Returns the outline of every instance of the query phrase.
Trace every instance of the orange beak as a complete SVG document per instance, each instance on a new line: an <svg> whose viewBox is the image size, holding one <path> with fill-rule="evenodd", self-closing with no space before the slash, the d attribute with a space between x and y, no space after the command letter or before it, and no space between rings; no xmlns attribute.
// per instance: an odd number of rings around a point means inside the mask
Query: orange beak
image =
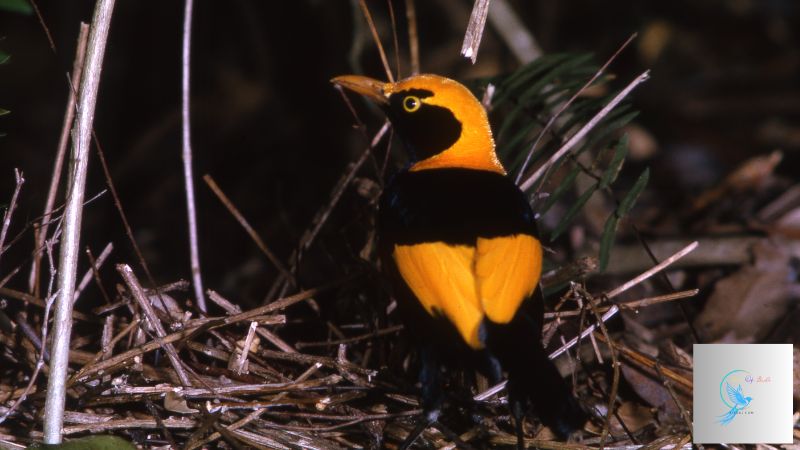
<svg viewBox="0 0 800 450"><path fill-rule="evenodd" d="M344 75L333 78L331 81L334 85L340 86L357 93L363 95L373 101L380 105L388 104L388 91L389 83L385 83L371 78L357 75Z"/></svg>

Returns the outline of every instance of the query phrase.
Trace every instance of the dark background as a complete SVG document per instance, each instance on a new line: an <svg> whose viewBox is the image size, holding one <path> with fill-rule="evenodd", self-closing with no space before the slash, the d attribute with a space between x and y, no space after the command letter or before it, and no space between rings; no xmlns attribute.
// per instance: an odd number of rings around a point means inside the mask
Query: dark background
<svg viewBox="0 0 800 450"><path fill-rule="evenodd" d="M224 2L198 0L195 5L192 68L193 143L202 263L205 285L246 303L259 303L277 273L199 178L210 173L280 259L286 260L319 208L325 205L339 177L367 144L366 136L353 128L354 118L328 80L342 73L363 73L383 78L378 56L356 2L309 0L282 1L233 0ZM729 170L750 157L780 148L785 152L779 171L796 179L800 141L800 60L796 1L721 0L698 2L540 0L511 2L546 53L566 51L593 52L601 64L635 31L641 35L610 67L619 88L645 69L652 69L652 79L634 93L632 103L642 112L636 122L656 144L655 153L638 156L638 164L652 167L651 189L667 209L716 183ZM110 33L94 126L137 240L156 279L163 282L190 277L180 145L180 50L183 1L118 0ZM26 180L10 232L21 238L0 261L0 277L22 263L23 269L8 285L25 290L33 234L24 227L42 214L67 96L66 74L71 68L79 22L91 20L92 0L52 1L40 0L38 6L57 48L53 51L36 16L0 13L0 49L12 57L0 70L0 107L11 110L0 122L0 204L6 203L14 187L13 168L20 168ZM476 66L458 56L472 1L417 1L422 70L461 79L507 73L520 65L488 24ZM369 201L351 188L324 229L301 274L310 283L320 281L350 264L357 264L359 248L347 236L369 226ZM136 263L110 196L105 195L85 209L83 243L98 253L108 241L116 243L112 262ZM368 0L386 47L391 49L391 30L386 2ZM404 1L394 0L401 46L402 72L408 73ZM88 198L106 187L98 161L92 157L87 193ZM380 119L359 102L354 103L372 136Z"/></svg>

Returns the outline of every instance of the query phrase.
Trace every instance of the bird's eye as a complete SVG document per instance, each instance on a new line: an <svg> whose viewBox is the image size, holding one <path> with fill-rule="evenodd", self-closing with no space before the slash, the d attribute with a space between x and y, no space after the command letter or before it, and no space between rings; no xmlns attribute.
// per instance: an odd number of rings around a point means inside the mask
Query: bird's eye
<svg viewBox="0 0 800 450"><path fill-rule="evenodd" d="M403 100L402 104L405 111L411 113L417 111L420 107L422 103L418 97L414 96L406 96Z"/></svg>

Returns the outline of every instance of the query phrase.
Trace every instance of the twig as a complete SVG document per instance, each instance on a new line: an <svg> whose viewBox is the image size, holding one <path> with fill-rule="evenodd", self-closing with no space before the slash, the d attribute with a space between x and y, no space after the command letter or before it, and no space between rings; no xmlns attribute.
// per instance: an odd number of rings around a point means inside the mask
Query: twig
<svg viewBox="0 0 800 450"><path fill-rule="evenodd" d="M21 405L32 390L38 378L39 373L44 365L46 350L44 346L40 344L39 354L33 372L30 376L29 382L22 394L15 400L13 405L9 408L0 417L0 425ZM41 343L47 342L47 329L49 318L50 309L56 296L52 296L47 299L44 314L42 320Z"/></svg>
<svg viewBox="0 0 800 450"><path fill-rule="evenodd" d="M563 112L604 73L607 68L634 39L638 35L634 34L629 37L592 77L566 102L562 104L560 108L553 114L539 133L533 144L528 152L524 161L518 173L515 183L519 184L522 176L523 176L532 157L540 142Z"/></svg>
<svg viewBox="0 0 800 450"><path fill-rule="evenodd" d="M269 248L243 215L217 184L213 178L208 174L203 176L203 180L241 226L271 263L279 270L284 277L291 277L291 274L280 260Z"/></svg>
<svg viewBox="0 0 800 450"><path fill-rule="evenodd" d="M298 245L299 248L290 256L290 271L294 272L303 254L312 244L333 210L336 206L357 172L368 158L372 151L380 142L390 128L390 124L387 120L382 127L373 138L369 145L355 162L351 164L348 171L342 175L332 193L327 205L315 214L311 227L304 232ZM290 283L285 281L292 281L293 278L279 277L271 288L267 297L269 300L281 285L280 296L284 295Z"/></svg>
<svg viewBox="0 0 800 450"><path fill-rule="evenodd" d="M46 24L36 1L37 0L29 0L32 7L36 15L38 20L44 31L50 47L54 54L57 52L55 44L50 31Z"/></svg>
<svg viewBox="0 0 800 450"><path fill-rule="evenodd" d="M294 353L298 351L275 334L262 327L256 327L255 332L266 339L277 347L283 351L290 353ZM242 312L240 307L232 303L214 291L210 289L208 292L209 298L231 315L238 314Z"/></svg>
<svg viewBox="0 0 800 450"><path fill-rule="evenodd" d="M248 328L248 332L244 342L243 347L236 362L236 373L241 375L244 370L244 365L245 365L256 330L258 327L258 322L251 322Z"/></svg>
<svg viewBox="0 0 800 450"><path fill-rule="evenodd" d="M574 337L561 347L550 354L549 359L553 360L568 350L575 345L581 340L585 338L596 329L597 324L592 324L582 331L579 335ZM504 389L507 381L504 381L480 393L473 397L475 401L484 401ZM601 316L601 321L606 322L618 312L619 308L615 305L614 305Z"/></svg>
<svg viewBox="0 0 800 450"><path fill-rule="evenodd" d="M533 36L526 28L507 0L493 0L489 8L488 18L494 29L503 40L520 63L525 64L529 63L540 57L543 53L541 48Z"/></svg>
<svg viewBox="0 0 800 450"><path fill-rule="evenodd" d="M419 41L418 36L418 32L416 12L414 0L405 0L406 11L406 15L408 26L408 40L411 69L411 74L416 75L420 73Z"/></svg>
<svg viewBox="0 0 800 450"><path fill-rule="evenodd" d="M182 45L182 75L181 82L182 100L181 104L182 126L182 156L188 219L191 268L194 290L198 309L205 314L207 310L201 274L197 227L194 181L192 163L190 100L190 68L193 0L185 0Z"/></svg>
<svg viewBox="0 0 800 450"><path fill-rule="evenodd" d="M160 341L167 335L160 320L156 314L148 297L145 293L130 267L126 264L118 264L117 269L130 290L133 297L139 304L157 336L157 341ZM174 347L171 343L164 343L163 347L175 370L182 385L186 387L191 386L191 382Z"/></svg>
<svg viewBox="0 0 800 450"><path fill-rule="evenodd" d="M606 298L610 299L617 296L627 290L659 272L696 248L699 242L695 241L655 266L611 291L606 294Z"/></svg>
<svg viewBox="0 0 800 450"><path fill-rule="evenodd" d="M87 257L90 263L90 270L92 275L99 290L107 305L111 305L113 303L106 290L102 283L102 281L99 272L99 266L98 262L93 255L90 249L87 246L86 251ZM110 249L109 250L108 254L110 254L110 250L114 248L111 242L110 242L106 249ZM100 256L103 257L105 253L106 257L107 255L105 249Z"/></svg>
<svg viewBox="0 0 800 450"><path fill-rule="evenodd" d="M58 280L58 295L56 300L51 357L51 363L44 417L44 442L48 444L60 444L62 440L62 430L68 366L70 336L72 323L72 308L76 277L80 237L82 208L87 172L92 126L103 59L114 4L114 0L98 0L96 6L89 36L84 73L81 81L69 171L70 175L64 219L64 225L59 257Z"/></svg>
<svg viewBox="0 0 800 450"><path fill-rule="evenodd" d="M663 295L648 297L638 300L616 304L621 309L626 310L632 310L657 304L695 296L699 293L699 289L691 289ZM582 310L561 310L554 312L548 312L544 314L546 319L560 318L580 315ZM607 311L611 307L598 307L597 309L602 312Z"/></svg>
<svg viewBox="0 0 800 450"><path fill-rule="evenodd" d="M266 411L263 407L257 409L238 421L226 427L228 431L234 431L259 418ZM299 383L305 381L323 366L319 363L315 363L295 379L293 383ZM186 450L192 450L196 448L201 447L210 443L221 437L220 432L216 432L201 441L186 446ZM272 401L276 403L288 395L288 391L285 391L278 394Z"/></svg>
<svg viewBox="0 0 800 450"><path fill-rule="evenodd" d="M380 40L380 38L373 20L365 1L366 0L359 0L359 5L371 31L373 39L378 49L379 53L388 81L393 82L395 81L391 71L385 51Z"/></svg>
<svg viewBox="0 0 800 450"><path fill-rule="evenodd" d="M20 190L25 181L21 173L18 169L14 169L15 179L15 187L10 202L3 215L2 227L0 227L0 258L4 252L4 244L11 221L13 213L16 208Z"/></svg>
<svg viewBox="0 0 800 450"><path fill-rule="evenodd" d="M682 403L679 399L674 389L670 380L665 377L661 369L661 365L656 360L654 367L658 375L661 379L662 384L666 388L670 395L673 401L679 409L681 416L684 420L690 432L693 428L691 416Z"/></svg>
<svg viewBox="0 0 800 450"><path fill-rule="evenodd" d="M599 445L599 449L603 450L610 431L610 418L613 413L627 431L627 428L616 413L614 408L618 391L620 375L620 365L618 356L612 340L603 320L596 308L594 301L590 296L585 295L587 302L595 317L603 335L607 340L612 360L613 372L612 385L608 400L607 410Z"/></svg>
<svg viewBox="0 0 800 450"><path fill-rule="evenodd" d="M465 35L461 50L461 55L471 60L473 64L476 62L478 50L483 34L488 13L490 0L475 0Z"/></svg>
<svg viewBox="0 0 800 450"><path fill-rule="evenodd" d="M588 122L579 130L554 154L540 167L530 176L525 179L519 186L523 191L527 191L536 181L540 179L545 172L557 161L580 141L634 89L649 78L649 70L646 70L630 83L605 106Z"/></svg>
<svg viewBox="0 0 800 450"><path fill-rule="evenodd" d="M657 363L651 356L639 352L617 343L610 343L615 347L626 360L643 367L654 370ZM691 393L693 388L693 382L689 379L677 372L667 367L661 366L662 375L674 381L685 391ZM603 342L608 343L603 335L596 335L597 338Z"/></svg>
<svg viewBox="0 0 800 450"><path fill-rule="evenodd" d="M59 139L56 157L54 163L48 193L40 227L36 234L35 243L35 254L29 277L29 292L36 296L40 295L38 285L42 253L48 230L63 170L63 163L69 142L71 128L73 124L76 108L77 89L81 81L89 29L89 25L81 22L71 77L68 76L69 93L61 133Z"/></svg>
<svg viewBox="0 0 800 450"><path fill-rule="evenodd" d="M275 301L267 305L234 315L215 319L203 319L201 324L175 332L157 340L148 342L140 346L114 356L97 364L88 364L78 371L70 380L69 384L71 385L78 380L82 380L89 376L102 371L107 371L136 357L162 347L165 344L170 344L194 335L202 331L250 320L256 317L280 310L313 297L320 293L337 286L344 282L348 281L353 277L348 277L317 288L307 290Z"/></svg>
<svg viewBox="0 0 800 450"><path fill-rule="evenodd" d="M396 20L393 2L392 0L387 0L387 4L391 23L391 27L393 42L393 47L395 59L395 64L396 76L399 80L402 77L399 42L397 30L397 22Z"/></svg>
<svg viewBox="0 0 800 450"><path fill-rule="evenodd" d="M74 293L73 302L77 301L80 295L94 276L97 280L99 285L99 279L97 272L111 253L113 249L113 243L109 242L104 248L103 250L96 260L93 260L90 269L84 275ZM87 247L87 253L92 254Z"/></svg>

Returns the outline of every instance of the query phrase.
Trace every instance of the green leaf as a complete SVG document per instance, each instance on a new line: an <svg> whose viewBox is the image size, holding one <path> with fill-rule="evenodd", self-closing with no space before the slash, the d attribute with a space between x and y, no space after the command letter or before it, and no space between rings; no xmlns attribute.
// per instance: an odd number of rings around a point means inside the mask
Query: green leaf
<svg viewBox="0 0 800 450"><path fill-rule="evenodd" d="M628 149L628 136L626 133L620 140L617 145L613 156L608 166L608 168L603 174L600 181L600 189L604 189L611 185L616 180L624 162Z"/></svg>
<svg viewBox="0 0 800 450"><path fill-rule="evenodd" d="M100 435L81 438L60 444L55 445L45 444L34 444L26 448L29 450L119 450L136 450L135 446L129 442L121 438L114 436L106 436Z"/></svg>
<svg viewBox="0 0 800 450"><path fill-rule="evenodd" d="M33 9L27 0L0 0L0 10L1 10L29 15L33 12Z"/></svg>
<svg viewBox="0 0 800 450"><path fill-rule="evenodd" d="M571 207L551 234L551 241L553 241L559 237L567 228L574 218L597 190L599 185L595 183L583 193Z"/></svg>
<svg viewBox="0 0 800 450"><path fill-rule="evenodd" d="M0 51L0 64L4 64L10 59L10 55L2 51Z"/></svg>
<svg viewBox="0 0 800 450"><path fill-rule="evenodd" d="M10 111L2 108L0 108L0 116L4 116L5 115L10 114Z"/></svg>
<svg viewBox="0 0 800 450"><path fill-rule="evenodd" d="M570 173L564 178L550 195L544 205L540 208L539 213L543 215L570 189L581 170L580 167L574 167Z"/></svg>
<svg viewBox="0 0 800 450"><path fill-rule="evenodd" d="M606 269L610 256L611 249L613 245L619 220L616 211L610 215L605 224L603 232L601 236L599 254L599 262L598 267L600 272L602 272Z"/></svg>
<svg viewBox="0 0 800 450"><path fill-rule="evenodd" d="M617 215L620 217L627 215L634 205L637 199L648 183L649 177L649 168L646 168L639 177L631 189L621 202L617 210Z"/></svg>

